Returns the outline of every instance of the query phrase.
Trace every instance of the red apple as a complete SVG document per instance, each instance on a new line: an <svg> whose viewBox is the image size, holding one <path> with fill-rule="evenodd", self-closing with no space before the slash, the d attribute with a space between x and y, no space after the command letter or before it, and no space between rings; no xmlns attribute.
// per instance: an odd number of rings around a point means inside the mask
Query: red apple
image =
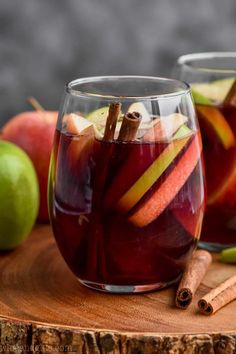
<svg viewBox="0 0 236 354"><path fill-rule="evenodd" d="M58 113L53 111L32 111L28 112L23 112L15 116L11 119L3 126L2 131L1 139L11 141L23 149L30 157L35 167L39 181L40 191L40 206L38 218L41 221L48 221L47 194L47 185L50 156Z"/></svg>

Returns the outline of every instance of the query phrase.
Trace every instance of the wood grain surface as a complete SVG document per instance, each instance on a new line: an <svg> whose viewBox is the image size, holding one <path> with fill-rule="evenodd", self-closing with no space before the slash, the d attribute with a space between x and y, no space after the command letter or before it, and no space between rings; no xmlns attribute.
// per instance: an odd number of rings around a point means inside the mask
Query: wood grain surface
<svg viewBox="0 0 236 354"><path fill-rule="evenodd" d="M50 344L52 350L54 345L71 346L68 351L86 353L223 353L236 353L236 300L211 317L200 315L197 310L197 301L203 294L229 276L235 274L236 266L232 265L224 265L217 261L217 255L214 256L214 262L199 289L191 306L186 311L175 308L174 303L175 287L156 292L140 295L115 295L99 293L82 286L71 272L60 255L54 240L49 226L37 226L24 244L12 252L0 254L0 313L1 345L16 346L16 352L24 352L20 346ZM46 348L41 348L41 352L51 352ZM26 353L29 348L24 347Z"/></svg>

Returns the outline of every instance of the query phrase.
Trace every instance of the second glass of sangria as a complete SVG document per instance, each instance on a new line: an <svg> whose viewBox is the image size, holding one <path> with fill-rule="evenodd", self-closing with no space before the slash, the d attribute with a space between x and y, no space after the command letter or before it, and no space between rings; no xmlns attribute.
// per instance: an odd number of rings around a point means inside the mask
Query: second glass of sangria
<svg viewBox="0 0 236 354"><path fill-rule="evenodd" d="M207 193L207 204L201 239L206 242L202 245L210 250L217 251L223 248L236 245L236 53L228 52L219 52L215 53L202 53L185 55L179 58L177 63L176 72L178 78L191 84L193 97L195 102L203 141L203 148L206 171Z"/></svg>
<svg viewBox="0 0 236 354"><path fill-rule="evenodd" d="M67 85L59 116L51 160L49 184L49 196L50 216L54 234L61 253L69 267L84 285L107 292L125 293L142 292L162 288L178 280L182 273L188 260L196 246L200 234L204 208L204 182L201 156L202 145L189 86L179 81L152 77L119 76L86 78L73 81Z"/></svg>

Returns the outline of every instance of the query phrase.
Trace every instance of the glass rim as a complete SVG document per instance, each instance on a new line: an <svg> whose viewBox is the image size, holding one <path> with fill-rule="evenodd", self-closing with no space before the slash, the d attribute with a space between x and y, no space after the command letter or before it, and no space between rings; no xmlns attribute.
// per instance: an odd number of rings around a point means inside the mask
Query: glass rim
<svg viewBox="0 0 236 354"><path fill-rule="evenodd" d="M65 91L70 94L76 96L86 98L101 98L109 100L119 99L122 100L131 99L136 100L134 99L143 100L153 100L169 98L188 94L192 90L189 84L183 81L170 78L151 76L129 75L106 75L104 76L91 76L79 78L66 83L65 87ZM73 87L81 84L87 83L98 82L104 80L118 80L118 79L122 80L123 79L128 79L151 80L155 81L164 82L175 83L183 87L177 91L161 94L137 96L139 95L132 96L128 96L110 95L87 92L78 89L74 89Z"/></svg>
<svg viewBox="0 0 236 354"><path fill-rule="evenodd" d="M236 74L236 66L235 64L235 69L221 69L205 67L193 67L190 63L196 61L194 60L221 58L235 58L236 60L236 52L231 51L233 52L207 52L193 53L182 55L177 59L177 64L184 66L191 69L195 71L208 72L223 73L231 73Z"/></svg>

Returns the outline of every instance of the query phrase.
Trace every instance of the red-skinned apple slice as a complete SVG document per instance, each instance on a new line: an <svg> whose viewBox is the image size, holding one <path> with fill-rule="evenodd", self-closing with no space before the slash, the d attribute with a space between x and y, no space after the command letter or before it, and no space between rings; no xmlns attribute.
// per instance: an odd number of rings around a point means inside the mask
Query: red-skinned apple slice
<svg viewBox="0 0 236 354"><path fill-rule="evenodd" d="M85 149L89 151L94 141L95 135L94 125L86 119L76 114L70 114L67 118L66 123L66 127L67 133L73 134L76 137L71 142L69 146L67 154L68 154L68 158L71 164L73 165L77 163L78 158L82 157L82 155Z"/></svg>
<svg viewBox="0 0 236 354"><path fill-rule="evenodd" d="M179 113L174 113L167 116L158 118L155 120L152 128L148 130L148 132L143 136L143 140L148 142L153 141L165 141L171 138L178 130L181 126L187 122L188 118L185 116Z"/></svg>
<svg viewBox="0 0 236 354"><path fill-rule="evenodd" d="M171 163L185 146L190 139L191 135L185 136L185 138L174 140L167 145L167 146L162 152L140 177L132 186L119 200L116 207L123 212L128 212L144 195L152 186L165 171L169 167Z"/></svg>
<svg viewBox="0 0 236 354"><path fill-rule="evenodd" d="M87 135L94 134L94 132L93 123L89 121L83 117L73 113L69 115L68 114L66 121L66 129L68 133L76 135Z"/></svg>
<svg viewBox="0 0 236 354"><path fill-rule="evenodd" d="M165 209L174 198L183 186L192 172L196 165L200 157L201 151L200 139L198 134L196 134L185 152L174 168L170 173L166 179L154 192L149 198L138 206L138 207L129 218L129 221L136 225L138 227L144 227L149 224L157 218Z"/></svg>

